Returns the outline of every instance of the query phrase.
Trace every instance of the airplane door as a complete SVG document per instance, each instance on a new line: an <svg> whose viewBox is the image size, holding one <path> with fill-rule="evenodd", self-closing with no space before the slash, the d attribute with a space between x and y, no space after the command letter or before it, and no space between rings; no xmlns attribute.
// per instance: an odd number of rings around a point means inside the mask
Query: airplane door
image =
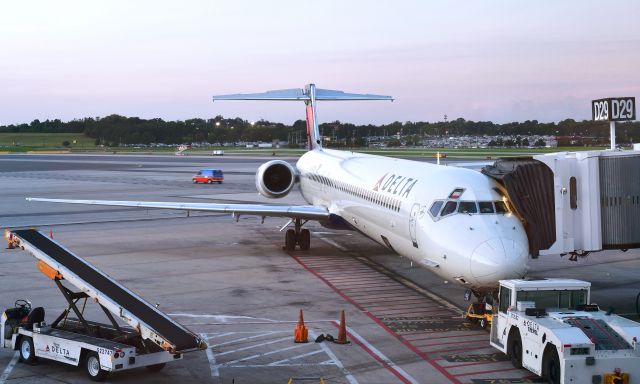
<svg viewBox="0 0 640 384"><path fill-rule="evenodd" d="M416 234L417 218L420 211L420 204L416 203L415 203L412 208L411 210L409 222L409 228L411 240L415 248L418 248L418 246Z"/></svg>

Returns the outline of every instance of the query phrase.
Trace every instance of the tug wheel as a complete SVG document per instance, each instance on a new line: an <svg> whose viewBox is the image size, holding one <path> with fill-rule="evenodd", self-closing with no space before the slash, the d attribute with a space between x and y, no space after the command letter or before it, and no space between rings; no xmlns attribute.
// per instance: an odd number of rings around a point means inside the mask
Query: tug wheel
<svg viewBox="0 0 640 384"><path fill-rule="evenodd" d="M520 333L516 330L511 336L508 343L508 354L511 359L512 365L516 368L522 368L522 345Z"/></svg>

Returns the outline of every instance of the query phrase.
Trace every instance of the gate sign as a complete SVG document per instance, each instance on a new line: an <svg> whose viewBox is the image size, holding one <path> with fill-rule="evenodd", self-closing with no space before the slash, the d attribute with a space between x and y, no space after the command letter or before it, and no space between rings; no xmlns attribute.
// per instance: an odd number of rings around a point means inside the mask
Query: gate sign
<svg viewBox="0 0 640 384"><path fill-rule="evenodd" d="M617 98L610 98L595 100L592 101L592 114L593 120L600 121L622 121L635 120L636 116L635 97L619 97Z"/></svg>

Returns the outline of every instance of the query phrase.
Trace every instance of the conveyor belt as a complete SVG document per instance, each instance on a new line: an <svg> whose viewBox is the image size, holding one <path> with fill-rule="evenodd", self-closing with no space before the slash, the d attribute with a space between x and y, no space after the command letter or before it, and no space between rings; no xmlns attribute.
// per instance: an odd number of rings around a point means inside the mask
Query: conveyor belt
<svg viewBox="0 0 640 384"><path fill-rule="evenodd" d="M81 258L71 253L52 240L34 229L27 230L16 230L12 232L26 242L37 248L84 281L90 286L108 297L137 318L155 332L174 343L177 352L199 349L202 342L197 336L136 295L108 276L89 264Z"/></svg>

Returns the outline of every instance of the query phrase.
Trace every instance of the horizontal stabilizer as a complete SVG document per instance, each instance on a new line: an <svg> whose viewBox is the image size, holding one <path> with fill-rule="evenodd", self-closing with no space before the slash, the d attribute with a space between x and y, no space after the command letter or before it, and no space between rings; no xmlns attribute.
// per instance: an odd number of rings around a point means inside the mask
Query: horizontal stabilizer
<svg viewBox="0 0 640 384"><path fill-rule="evenodd" d="M259 93L233 94L213 96L213 100L265 100L288 101L307 101L312 99L310 93L302 89L286 89L282 90L276 90ZM369 94L347 93L337 90L319 89L315 89L315 100L336 101L347 101L351 100L355 101L362 100L394 100L391 96Z"/></svg>

